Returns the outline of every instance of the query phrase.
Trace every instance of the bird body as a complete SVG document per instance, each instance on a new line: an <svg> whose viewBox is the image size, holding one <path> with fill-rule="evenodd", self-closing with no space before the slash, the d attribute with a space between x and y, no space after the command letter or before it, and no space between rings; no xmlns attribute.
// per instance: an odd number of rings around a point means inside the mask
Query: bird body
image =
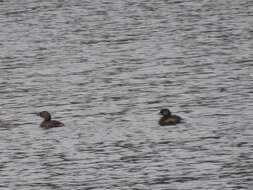
<svg viewBox="0 0 253 190"><path fill-rule="evenodd" d="M158 121L159 125L163 126L168 125L174 125L180 123L182 119L180 116L174 115L171 114L170 110L166 109L162 109L160 112L160 113L162 116L159 121L159 123Z"/></svg>
<svg viewBox="0 0 253 190"><path fill-rule="evenodd" d="M40 127L47 129L55 127L60 127L64 126L64 124L58 121L54 120L49 120L51 121L43 121L40 125Z"/></svg>
<svg viewBox="0 0 253 190"><path fill-rule="evenodd" d="M37 114L37 115L43 118L44 118L44 120L40 125L40 127L47 129L55 127L61 127L65 125L61 122L56 120L51 120L51 116L49 112L45 111L43 111Z"/></svg>

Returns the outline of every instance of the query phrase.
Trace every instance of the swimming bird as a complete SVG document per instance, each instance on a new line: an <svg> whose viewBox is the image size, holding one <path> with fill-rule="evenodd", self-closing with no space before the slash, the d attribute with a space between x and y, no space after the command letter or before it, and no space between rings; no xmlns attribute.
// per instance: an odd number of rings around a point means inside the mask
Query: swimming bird
<svg viewBox="0 0 253 190"><path fill-rule="evenodd" d="M56 120L51 120L51 116L49 112L45 111L43 111L36 114L37 115L41 117L45 119L44 120L40 125L40 127L47 129L55 127L61 127L65 125L61 122Z"/></svg>
<svg viewBox="0 0 253 190"><path fill-rule="evenodd" d="M169 109L161 109L160 113L162 116L159 121L159 123L158 121L159 125L163 126L168 125L173 125L177 124L181 122L182 118L176 115L172 115Z"/></svg>

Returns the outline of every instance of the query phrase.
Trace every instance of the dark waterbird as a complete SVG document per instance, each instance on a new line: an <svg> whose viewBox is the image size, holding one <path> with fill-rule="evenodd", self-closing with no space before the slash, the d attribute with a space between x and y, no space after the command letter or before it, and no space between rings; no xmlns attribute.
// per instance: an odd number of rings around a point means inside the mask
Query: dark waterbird
<svg viewBox="0 0 253 190"><path fill-rule="evenodd" d="M45 111L41 111L43 112L35 113L35 114L43 118L44 120L40 125L40 127L47 129L55 127L61 127L65 125L59 121L55 120L51 120L51 116L49 112Z"/></svg>
<svg viewBox="0 0 253 190"><path fill-rule="evenodd" d="M182 120L182 118L176 115L172 115L169 109L161 109L160 113L162 116L159 121L159 125L163 126L168 125L174 125L180 123Z"/></svg>

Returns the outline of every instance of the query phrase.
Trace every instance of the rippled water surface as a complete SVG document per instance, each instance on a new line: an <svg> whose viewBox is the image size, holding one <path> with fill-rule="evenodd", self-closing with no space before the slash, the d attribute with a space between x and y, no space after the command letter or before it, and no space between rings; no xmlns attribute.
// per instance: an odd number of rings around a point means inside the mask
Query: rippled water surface
<svg viewBox="0 0 253 190"><path fill-rule="evenodd" d="M98 0L41 1L33 0L24 1L12 0L1 0L0 5L0 169L0 189L17 189L21 190L40 189L83 189L114 189L193 190L197 189L222 190L252 189L253 181L253 124L252 120L253 106L253 18L253 2L249 0L234 1L230 0L211 1L191 0L124 1ZM44 130L39 127L41 119L30 113L46 110L52 113L53 117L65 123L66 127ZM165 107L184 118L184 123L174 126L158 126L159 110Z"/></svg>

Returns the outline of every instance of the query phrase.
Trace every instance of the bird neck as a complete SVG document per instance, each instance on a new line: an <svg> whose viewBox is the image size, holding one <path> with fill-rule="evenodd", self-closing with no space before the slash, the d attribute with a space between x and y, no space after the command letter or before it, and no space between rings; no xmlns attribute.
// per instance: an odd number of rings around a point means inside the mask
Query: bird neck
<svg viewBox="0 0 253 190"><path fill-rule="evenodd" d="M51 116L50 115L45 118L44 117L44 121L50 121L51 120Z"/></svg>

